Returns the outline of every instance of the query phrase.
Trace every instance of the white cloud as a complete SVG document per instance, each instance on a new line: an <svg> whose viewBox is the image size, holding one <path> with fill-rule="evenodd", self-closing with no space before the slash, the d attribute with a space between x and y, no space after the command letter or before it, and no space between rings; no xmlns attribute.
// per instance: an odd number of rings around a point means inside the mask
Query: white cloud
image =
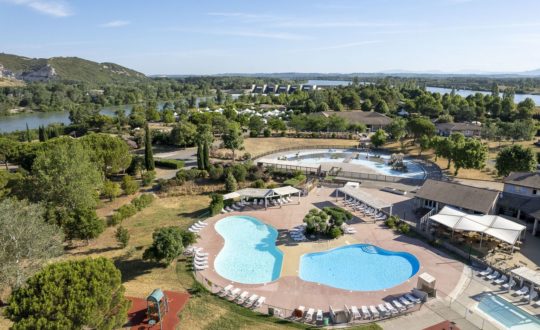
<svg viewBox="0 0 540 330"><path fill-rule="evenodd" d="M132 23L130 21L122 20L114 20L100 25L98 26L105 28L116 28L126 26Z"/></svg>
<svg viewBox="0 0 540 330"><path fill-rule="evenodd" d="M52 0L54 1L46 0L4 0L10 3L27 7L44 14L56 17L66 17L72 15L72 11L68 5L64 1L60 0Z"/></svg>

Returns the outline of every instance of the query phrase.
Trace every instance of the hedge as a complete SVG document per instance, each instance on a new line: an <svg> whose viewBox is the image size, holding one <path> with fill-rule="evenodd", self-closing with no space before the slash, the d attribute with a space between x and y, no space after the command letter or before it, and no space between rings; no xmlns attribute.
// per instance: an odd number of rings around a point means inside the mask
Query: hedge
<svg viewBox="0 0 540 330"><path fill-rule="evenodd" d="M184 161L172 159L156 159L155 162L155 166L160 167L175 169L179 169L183 168L185 164Z"/></svg>
<svg viewBox="0 0 540 330"><path fill-rule="evenodd" d="M130 217L134 215L138 212L150 205L154 199L154 196L151 194L142 194L132 200L130 204L122 205L117 211L117 212L112 215L108 222L109 226L114 226L119 224L125 219Z"/></svg>

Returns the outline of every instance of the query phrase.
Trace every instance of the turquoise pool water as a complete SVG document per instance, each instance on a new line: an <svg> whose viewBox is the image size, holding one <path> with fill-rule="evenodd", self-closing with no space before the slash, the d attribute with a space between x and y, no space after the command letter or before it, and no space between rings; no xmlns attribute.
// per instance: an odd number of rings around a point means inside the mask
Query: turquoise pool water
<svg viewBox="0 0 540 330"><path fill-rule="evenodd" d="M506 328L515 330L536 329L540 329L540 321L534 316L529 314L502 298L490 293L485 293L478 304L478 308L483 312L501 324Z"/></svg>
<svg viewBox="0 0 540 330"><path fill-rule="evenodd" d="M418 272L419 268L419 261L414 255L404 252L396 252L388 251L373 245L365 244L358 244L345 246L328 251L306 254L301 257L299 277L306 281L315 282L342 289L356 291L375 291L390 288L402 283Z"/></svg>
<svg viewBox="0 0 540 330"><path fill-rule="evenodd" d="M276 229L263 223L254 217L246 216L231 216L218 221L215 225L215 230L225 239L225 245L219 253L214 262L215 270L223 277L235 282L247 284L258 284L273 281L280 277L283 256L281 251L276 248L275 244L278 233Z"/></svg>

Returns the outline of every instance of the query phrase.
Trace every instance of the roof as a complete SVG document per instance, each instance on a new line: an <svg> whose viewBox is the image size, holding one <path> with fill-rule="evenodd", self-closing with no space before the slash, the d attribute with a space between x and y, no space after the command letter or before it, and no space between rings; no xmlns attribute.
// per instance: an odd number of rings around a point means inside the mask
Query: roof
<svg viewBox="0 0 540 330"><path fill-rule="evenodd" d="M332 115L336 115L340 117L344 118L352 122L358 122L363 123L367 125L375 125L384 126L389 125L392 121L392 119L382 114L375 112L370 112L359 110L353 110L349 111L334 111L322 112L322 115L328 117Z"/></svg>
<svg viewBox="0 0 540 330"><path fill-rule="evenodd" d="M394 204L384 201L380 200L374 197L370 194L361 190L350 185L344 185L346 186L336 189L339 191L351 197L361 201L375 208L380 209L391 207Z"/></svg>
<svg viewBox="0 0 540 330"><path fill-rule="evenodd" d="M481 131L483 127L469 123L464 122L460 122L458 123L440 123L436 124L437 129L441 130L456 131Z"/></svg>
<svg viewBox="0 0 540 330"><path fill-rule="evenodd" d="M147 300L152 300L156 302L160 302L164 296L164 294L161 289L157 288L159 289L155 289L147 298Z"/></svg>
<svg viewBox="0 0 540 330"><path fill-rule="evenodd" d="M498 191L483 188L479 188L450 182L428 179L416 193L416 197L435 201L460 208L462 208L486 214L490 212L491 209L497 200L499 195Z"/></svg>
<svg viewBox="0 0 540 330"><path fill-rule="evenodd" d="M237 198L243 197L254 198L268 198L276 196L281 196L293 194L301 192L299 190L291 186L286 186L272 189L252 188L246 188L233 192L223 195L224 200L232 199Z"/></svg>
<svg viewBox="0 0 540 330"><path fill-rule="evenodd" d="M540 272L523 266L512 270L511 269L511 273L526 280L536 285L540 285Z"/></svg>
<svg viewBox="0 0 540 330"><path fill-rule="evenodd" d="M521 211L526 213L532 217L540 219L540 197L532 197L524 196L506 192L504 192L499 200L498 204L501 206L508 207L516 209L520 209Z"/></svg>
<svg viewBox="0 0 540 330"><path fill-rule="evenodd" d="M505 183L531 188L540 189L540 172L512 172L502 181Z"/></svg>
<svg viewBox="0 0 540 330"><path fill-rule="evenodd" d="M513 221L494 215L474 215L463 212L448 206L444 206L437 214L430 217L430 219L454 230L471 231L483 233L513 245L518 240L522 232L526 227Z"/></svg>

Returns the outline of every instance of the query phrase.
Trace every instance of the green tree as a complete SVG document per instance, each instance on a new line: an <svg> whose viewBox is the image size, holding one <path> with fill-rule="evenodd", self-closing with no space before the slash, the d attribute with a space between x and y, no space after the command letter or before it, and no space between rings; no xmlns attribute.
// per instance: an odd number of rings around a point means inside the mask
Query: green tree
<svg viewBox="0 0 540 330"><path fill-rule="evenodd" d="M348 123L346 119L333 114L334 115L329 116L328 120L327 129L332 132L342 132L346 130L347 128Z"/></svg>
<svg viewBox="0 0 540 330"><path fill-rule="evenodd" d="M135 181L133 177L129 175L126 175L122 178L122 182L121 187L125 194L129 195L133 194L138 191L139 187L139 184Z"/></svg>
<svg viewBox="0 0 540 330"><path fill-rule="evenodd" d="M27 278L37 271L46 260L63 254L63 235L56 225L45 222L44 217L45 210L42 206L14 199L6 199L0 202L0 290L9 287L15 288L23 285Z"/></svg>
<svg viewBox="0 0 540 330"><path fill-rule="evenodd" d="M530 98L526 98L526 99L518 103L517 108L517 115L518 119L526 120L527 119L531 119L534 113L535 109L536 106L534 101Z"/></svg>
<svg viewBox="0 0 540 330"><path fill-rule="evenodd" d="M373 105L371 101L372 100L367 99L362 103L361 108L361 110L368 112L372 110L373 109Z"/></svg>
<svg viewBox="0 0 540 330"><path fill-rule="evenodd" d="M145 128L145 167L147 171L151 171L155 169L155 164L153 156L152 145L152 141L150 131L148 124L149 123L146 123Z"/></svg>
<svg viewBox="0 0 540 330"><path fill-rule="evenodd" d="M223 196L219 194L212 194L211 197L211 201L209 207L210 212L211 216L212 216L216 215L220 213L224 206Z"/></svg>
<svg viewBox="0 0 540 330"><path fill-rule="evenodd" d="M89 134L82 137L79 140L90 156L91 161L97 165L101 169L104 174L109 175L125 171L131 163L132 157L127 143L119 137L101 133L99 134Z"/></svg>
<svg viewBox="0 0 540 330"><path fill-rule="evenodd" d="M113 182L107 179L104 183L102 190L102 194L111 201L112 201L121 195L122 191L120 185L117 183Z"/></svg>
<svg viewBox="0 0 540 330"><path fill-rule="evenodd" d="M78 209L92 209L96 207L97 203L96 195L102 184L102 175L91 161L88 154L81 145L75 142L55 144L38 152L36 158L33 163L30 180L32 188L30 194L35 200L65 208L71 211Z"/></svg>
<svg viewBox="0 0 540 330"><path fill-rule="evenodd" d="M250 131L250 136L252 137L256 137L260 135L265 126L265 125L261 117L254 115L250 117L248 126Z"/></svg>
<svg viewBox="0 0 540 330"><path fill-rule="evenodd" d="M224 146L232 151L232 157L233 163L235 160L235 151L243 147L243 138L242 131L240 127L237 123L233 122L228 124L225 132L222 137Z"/></svg>
<svg viewBox="0 0 540 330"><path fill-rule="evenodd" d="M213 136L211 126L207 124L201 124L198 128L198 132L195 138L197 146L197 160L198 168L202 170L202 169L207 170L210 168L209 152L210 146L213 141Z"/></svg>
<svg viewBox="0 0 540 330"><path fill-rule="evenodd" d="M237 182L235 178L232 173L230 171L226 178L225 183L225 188L227 192L232 192L237 190Z"/></svg>
<svg viewBox="0 0 540 330"><path fill-rule="evenodd" d="M167 227L156 229L153 234L153 242L151 246L144 251L143 259L159 262L163 262L168 265L175 259L182 254L184 249L182 237L182 230L176 226L170 226L172 227Z"/></svg>
<svg viewBox="0 0 540 330"><path fill-rule="evenodd" d="M403 139L407 133L406 129L406 125L407 123L405 119L401 118L395 118L386 128L386 130L393 139L400 142L401 146L402 149L403 147Z"/></svg>
<svg viewBox="0 0 540 330"><path fill-rule="evenodd" d="M521 145L518 144L506 147L497 154L495 167L497 170L499 176L506 176L510 174L510 172L530 172L534 171L537 165L537 161L532 148L526 148Z"/></svg>
<svg viewBox="0 0 540 330"><path fill-rule="evenodd" d="M115 233L115 237L121 248L123 248L127 247L128 244L130 239L130 235L128 230L122 226L119 226L116 231Z"/></svg>
<svg viewBox="0 0 540 330"><path fill-rule="evenodd" d="M461 168L468 169L480 169L484 168L488 153L488 149L486 145L479 140L471 138L467 138L464 143L455 144L454 147L453 157L454 167L454 175L458 176L458 173Z"/></svg>
<svg viewBox="0 0 540 330"><path fill-rule="evenodd" d="M179 146L184 147L190 146L194 144L194 138L197 133L197 126L191 123L186 121L187 122L181 122L174 126L171 131L169 139L170 143Z"/></svg>
<svg viewBox="0 0 540 330"><path fill-rule="evenodd" d="M423 151L429 150L431 142L430 138L426 135L422 135L420 138L419 143L420 150L419 151L419 156L421 156Z"/></svg>
<svg viewBox="0 0 540 330"><path fill-rule="evenodd" d="M86 240L86 242L99 236L103 232L105 225L103 220L98 217L94 209L83 209L77 209L68 213L67 217L61 220L60 223L64 230L67 239L71 240L75 239Z"/></svg>
<svg viewBox="0 0 540 330"><path fill-rule="evenodd" d="M419 118L414 118L408 121L406 126L407 130L414 138L414 143L416 143L416 139L423 135L430 137L434 135L436 130L435 126L429 119L421 117L417 117Z"/></svg>
<svg viewBox="0 0 540 330"><path fill-rule="evenodd" d="M383 129L379 129L370 137L371 142L375 148L379 148L380 147L386 143L386 134Z"/></svg>
<svg viewBox="0 0 540 330"><path fill-rule="evenodd" d="M277 132L278 131L282 131L282 132L286 131L287 127L285 122L280 118L276 117L273 117L268 120L268 125L270 129Z"/></svg>
<svg viewBox="0 0 540 330"><path fill-rule="evenodd" d="M5 314L8 318L14 322L13 329L113 329L120 328L125 322L130 303L124 296L125 290L121 281L121 273L110 260L104 258L88 259L63 262L51 264L29 279L26 285L15 290L9 299Z"/></svg>
<svg viewBox="0 0 540 330"><path fill-rule="evenodd" d="M174 111L171 109L164 109L161 114L162 120L165 123L173 123L175 120Z"/></svg>
<svg viewBox="0 0 540 330"><path fill-rule="evenodd" d="M386 114L389 112L389 108L387 104L384 100L380 100L377 104L375 108L375 111L379 113Z"/></svg>

